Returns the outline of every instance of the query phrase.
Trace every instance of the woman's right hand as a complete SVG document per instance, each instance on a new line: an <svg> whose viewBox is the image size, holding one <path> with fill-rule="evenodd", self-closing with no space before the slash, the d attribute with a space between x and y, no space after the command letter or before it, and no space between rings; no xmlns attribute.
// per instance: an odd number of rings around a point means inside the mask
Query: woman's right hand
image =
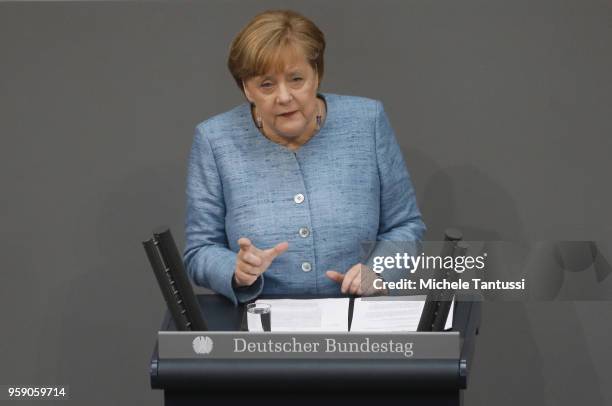
<svg viewBox="0 0 612 406"><path fill-rule="evenodd" d="M262 250L256 247L248 238L243 237L238 240L240 248L237 256L236 265L234 276L234 281L237 287L251 286L259 276L266 271L274 259L279 255L285 252L288 248L288 242L282 242L271 248Z"/></svg>

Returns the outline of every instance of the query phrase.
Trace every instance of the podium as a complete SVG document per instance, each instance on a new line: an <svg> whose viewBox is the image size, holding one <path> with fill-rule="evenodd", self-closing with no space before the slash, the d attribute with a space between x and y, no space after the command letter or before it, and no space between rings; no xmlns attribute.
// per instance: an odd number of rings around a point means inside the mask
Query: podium
<svg viewBox="0 0 612 406"><path fill-rule="evenodd" d="M471 298L457 295L452 330L460 333L460 355L458 359L205 359L199 357L175 359L160 359L157 342L152 355L150 369L150 382L153 389L163 390L165 405L170 406L200 405L213 401L239 401L272 404L307 404L324 401L358 404L394 400L422 405L461 405L461 390L467 387L469 372L475 348L475 339L480 323L481 303ZM240 331L243 326L244 306L234 307L230 301L220 295L201 295L196 296L210 331ZM167 311L160 331L175 331L174 326Z"/></svg>

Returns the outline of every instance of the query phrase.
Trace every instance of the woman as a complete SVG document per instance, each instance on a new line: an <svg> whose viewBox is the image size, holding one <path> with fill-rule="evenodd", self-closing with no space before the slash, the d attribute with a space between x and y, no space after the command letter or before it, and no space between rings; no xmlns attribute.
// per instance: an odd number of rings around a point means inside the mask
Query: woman
<svg viewBox="0 0 612 406"><path fill-rule="evenodd" d="M374 273L359 263L360 243L364 241L420 241L425 230L408 173L388 119L380 102L364 98L317 93L324 73L324 35L310 20L292 11L269 11L256 16L231 43L228 68L248 102L205 121L197 126L188 169L185 265L195 284L210 288L228 297L235 304L249 301L262 294L337 296L341 294L364 294L364 281Z"/></svg>

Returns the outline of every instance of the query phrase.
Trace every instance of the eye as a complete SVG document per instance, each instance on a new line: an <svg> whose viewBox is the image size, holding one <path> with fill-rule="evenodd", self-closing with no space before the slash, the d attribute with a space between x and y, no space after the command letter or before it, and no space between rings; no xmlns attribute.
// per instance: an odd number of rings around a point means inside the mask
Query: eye
<svg viewBox="0 0 612 406"><path fill-rule="evenodd" d="M292 78L292 81L295 82L299 82L303 80L303 78L301 77L296 77Z"/></svg>
<svg viewBox="0 0 612 406"><path fill-rule="evenodd" d="M268 89L272 87L274 85L270 82L264 82L260 84L260 87L264 89Z"/></svg>

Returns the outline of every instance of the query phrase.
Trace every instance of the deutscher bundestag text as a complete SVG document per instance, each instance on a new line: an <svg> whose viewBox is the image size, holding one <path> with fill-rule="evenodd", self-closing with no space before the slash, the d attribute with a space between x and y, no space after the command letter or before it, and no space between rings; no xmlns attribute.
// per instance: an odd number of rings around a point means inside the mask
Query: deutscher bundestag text
<svg viewBox="0 0 612 406"><path fill-rule="evenodd" d="M256 342L250 342L243 338L234 338L234 353L317 353L321 352L328 353L399 353L408 358L414 356L412 342L402 342L391 339L380 342L373 342L367 337L357 342L340 342L333 338L325 338L324 342L300 342L294 337L289 340L277 341L270 339L266 341Z"/></svg>

